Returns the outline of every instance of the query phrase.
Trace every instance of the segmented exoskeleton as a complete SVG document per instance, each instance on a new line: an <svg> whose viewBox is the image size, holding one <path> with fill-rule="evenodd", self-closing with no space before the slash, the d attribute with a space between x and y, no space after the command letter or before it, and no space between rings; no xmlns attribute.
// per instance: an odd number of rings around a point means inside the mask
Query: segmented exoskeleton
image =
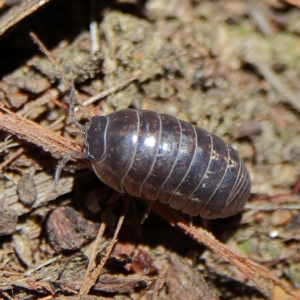
<svg viewBox="0 0 300 300"><path fill-rule="evenodd" d="M124 109L105 116L95 116L85 126L85 140L84 157L90 160L97 176L106 184L119 192L126 192L133 196L139 197L143 194L148 200L157 200L185 213L191 216L199 215L204 218L223 218L237 213L242 210L250 194L251 183L248 171L234 149L226 144L221 138L200 128L171 116L150 111Z"/></svg>

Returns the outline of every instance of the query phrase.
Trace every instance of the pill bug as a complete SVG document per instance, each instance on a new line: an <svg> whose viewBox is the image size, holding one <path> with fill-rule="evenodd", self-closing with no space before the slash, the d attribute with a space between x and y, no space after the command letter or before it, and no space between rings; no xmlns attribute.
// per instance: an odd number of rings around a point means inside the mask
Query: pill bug
<svg viewBox="0 0 300 300"><path fill-rule="evenodd" d="M94 116L84 127L77 122L74 115L74 107L71 107L71 116L74 123L84 131L85 137L85 145L82 153L69 154L62 162L56 173L56 183L62 169L71 156L80 157L90 160L96 175L106 184L121 193L125 192L133 196L139 197L143 194L149 200L157 200L185 213L191 216L199 215L204 218L223 218L237 213L242 210L249 196L251 183L248 171L234 149L226 144L221 138L200 128L166 114L160 114L152 111L128 109L117 111L106 116Z"/></svg>

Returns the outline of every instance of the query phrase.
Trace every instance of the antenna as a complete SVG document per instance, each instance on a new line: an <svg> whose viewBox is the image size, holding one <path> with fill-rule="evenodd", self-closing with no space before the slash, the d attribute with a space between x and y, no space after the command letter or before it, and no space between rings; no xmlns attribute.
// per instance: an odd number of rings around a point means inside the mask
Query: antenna
<svg viewBox="0 0 300 300"><path fill-rule="evenodd" d="M85 126L79 123L76 118L75 111L75 107L73 103L73 101L75 97L75 93L76 93L73 81L72 80L71 87L69 98L69 115L73 124L83 132L85 132Z"/></svg>

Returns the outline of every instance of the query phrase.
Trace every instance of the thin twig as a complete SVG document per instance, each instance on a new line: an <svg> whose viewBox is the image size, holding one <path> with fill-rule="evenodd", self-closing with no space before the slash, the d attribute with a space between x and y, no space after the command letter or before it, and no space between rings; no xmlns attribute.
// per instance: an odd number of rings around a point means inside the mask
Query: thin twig
<svg viewBox="0 0 300 300"><path fill-rule="evenodd" d="M86 272L85 277L83 283L81 287L81 291L87 289L88 283L90 276L93 270L96 266L96 258L98 254L98 252L100 248L101 239L103 235L106 228L107 220L107 219L111 212L113 200L115 200L115 199L114 195L110 201L110 202L106 211L104 215L103 221L99 229L98 234L94 243L93 248L93 249Z"/></svg>
<svg viewBox="0 0 300 300"><path fill-rule="evenodd" d="M10 155L5 161L0 164L0 170L1 170L11 163L13 161L22 154L25 150L24 148L19 148L19 149Z"/></svg>
<svg viewBox="0 0 300 300"><path fill-rule="evenodd" d="M273 35L275 31L271 21L269 17L270 13L267 4L261 1L255 0L246 0L247 7L249 14L254 20L257 24L262 33L266 35L267 36L271 36Z"/></svg>
<svg viewBox="0 0 300 300"><path fill-rule="evenodd" d="M158 68L163 66L168 63L187 53L188 52L182 52L180 53L170 57L162 62L158 64L146 71L140 71L138 72L134 75L129 78L126 79L118 85L111 88L98 94L93 96L88 99L81 105L86 106L87 106L95 102L96 101L101 99L124 88L132 82L138 79L142 76L146 75L152 72Z"/></svg>
<svg viewBox="0 0 300 300"><path fill-rule="evenodd" d="M41 126L36 123L29 120L21 117L6 108L0 107L0 129L7 131L21 139L26 141L32 143L37 146L52 154L56 158L62 158L71 152L76 151L80 151L80 148L79 148L68 140L54 133L50 130Z"/></svg>
<svg viewBox="0 0 300 300"><path fill-rule="evenodd" d="M94 244L93 251L91 257L90 257L88 266L86 271L84 280L80 289L79 294L87 294L94 283L92 282L91 281L91 274L96 265L96 259L100 245L101 239L106 228L106 222L102 222L101 226L100 226L98 234Z"/></svg>
<svg viewBox="0 0 300 300"><path fill-rule="evenodd" d="M226 260L231 264L235 266L242 273L249 279L255 283L262 291L266 292L264 287L262 286L256 276L260 276L272 282L276 285L280 287L288 294L292 296L296 299L300 300L300 297L292 290L287 286L280 281L277 277L272 274L265 268L243 255L237 254L231 250L225 245L219 242L213 235L202 228L201 227L197 228L190 225L188 221L183 218L179 213L173 210L166 205L160 204L157 200L153 208L157 213L168 221L172 225L177 227L181 230L187 235L191 237L200 244L204 244L206 246L211 250L222 258ZM149 200L142 198L141 200L149 205Z"/></svg>
<svg viewBox="0 0 300 300"><path fill-rule="evenodd" d="M287 205L289 204L281 205L280 205L268 203L267 205L255 205L247 204L245 205L245 209L247 209L255 211L275 211L280 209L283 210L300 210L300 204L295 204ZM296 198L295 201L296 203ZM299 199L298 200L299 202Z"/></svg>
<svg viewBox="0 0 300 300"><path fill-rule="evenodd" d="M253 64L257 69L261 75L265 78L265 80L269 82L272 87L283 97L283 99L295 109L299 112L300 112L300 107L299 94L294 93L280 78L268 65L259 61L254 61L253 59L249 59L249 62Z"/></svg>
<svg viewBox="0 0 300 300"><path fill-rule="evenodd" d="M290 4L298 7L299 9L300 7L300 0L286 0L284 1Z"/></svg>
<svg viewBox="0 0 300 300"><path fill-rule="evenodd" d="M59 68L55 58L52 54L41 41L38 37L34 32L30 32L29 34L32 39L38 46L41 52L45 54L48 59L52 64L59 75L62 78L68 89L71 89L71 84L70 82L64 74Z"/></svg>
<svg viewBox="0 0 300 300"><path fill-rule="evenodd" d="M102 259L100 263L97 267L93 273L92 270L95 264L95 262L97 251L94 251L94 255L91 257L87 272L86 273L83 285L82 286L79 293L81 295L86 295L95 283L101 272L114 246L117 241L117 237L121 228L122 225L130 203L130 197L127 197L126 201L124 205L122 213L120 217L113 237L107 250L106 254ZM100 233L100 228L102 231L102 224L105 230L105 225L103 225L105 222L103 222L100 227L98 236L97 237L97 248L95 246L94 249L98 249L99 249L100 241L104 231ZM98 239L99 236L99 241Z"/></svg>

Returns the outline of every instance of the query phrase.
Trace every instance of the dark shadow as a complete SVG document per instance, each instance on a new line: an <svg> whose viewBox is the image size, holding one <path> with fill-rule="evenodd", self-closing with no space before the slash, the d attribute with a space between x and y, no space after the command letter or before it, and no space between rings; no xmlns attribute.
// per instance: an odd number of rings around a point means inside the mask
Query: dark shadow
<svg viewBox="0 0 300 300"><path fill-rule="evenodd" d="M28 34L32 31L35 33L48 49L55 47L62 41L68 41L70 42L84 30L88 31L91 18L91 14L90 1L74 0L67 0L63 1L53 0L48 3L29 16L22 20L7 31L4 35L0 37L0 78L8 73L25 64L33 55L38 53L42 55ZM94 1L93 16L96 20L101 21L104 10L110 7L121 11L125 13L130 13L144 18L144 1L139 1L135 4L121 4L114 1Z"/></svg>

